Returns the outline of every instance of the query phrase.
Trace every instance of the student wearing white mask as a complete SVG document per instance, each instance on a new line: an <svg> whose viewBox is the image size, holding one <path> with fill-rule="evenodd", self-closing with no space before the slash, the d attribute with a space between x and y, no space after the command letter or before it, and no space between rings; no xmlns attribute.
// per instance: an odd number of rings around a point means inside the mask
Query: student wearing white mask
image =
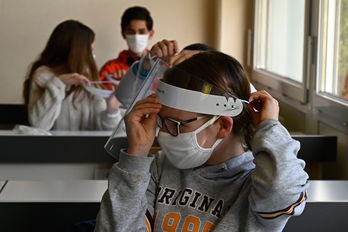
<svg viewBox="0 0 348 232"><path fill-rule="evenodd" d="M93 55L93 47L95 38L95 34L89 27L75 20L67 20L57 25L50 36L44 49L36 61L32 63L24 84L23 94L25 102L28 106L28 116L29 121L32 126L47 130L113 130L122 117L121 112L120 105L112 91L104 89L102 85L98 84L99 80L98 71Z"/></svg>
<svg viewBox="0 0 348 232"><path fill-rule="evenodd" d="M119 81L129 69L132 64L136 61L140 59L141 56L146 54L149 52L148 47L148 41L152 38L154 34L153 25L153 20L149 12L146 8L138 6L134 6L127 9L123 14L121 20L122 37L126 40L128 47L129 48L120 52L118 57L114 59L107 61L102 67L100 71L100 80L110 80L110 78L114 79ZM103 84L108 88L111 88L112 85L108 83Z"/></svg>
<svg viewBox="0 0 348 232"><path fill-rule="evenodd" d="M157 93L138 101L125 118L128 148L120 151L119 160L110 171L108 188L103 197L97 219L95 231L258 231L282 231L290 217L301 214L305 206L308 175L304 170L305 162L297 157L300 145L278 121L279 106L277 101L270 94L263 90L251 93L249 81L240 63L232 57L217 51L207 51L198 53L167 70L162 78L157 84ZM162 150L158 155L151 154L150 150L159 128L157 138Z"/></svg>

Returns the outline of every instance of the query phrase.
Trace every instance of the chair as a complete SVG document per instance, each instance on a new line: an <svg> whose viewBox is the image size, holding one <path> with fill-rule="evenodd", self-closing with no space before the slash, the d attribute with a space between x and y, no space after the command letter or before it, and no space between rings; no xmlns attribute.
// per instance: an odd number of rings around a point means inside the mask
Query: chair
<svg viewBox="0 0 348 232"><path fill-rule="evenodd" d="M25 125L29 125L28 118L27 106L23 104L0 104L0 129L13 129L13 127L17 124Z"/></svg>

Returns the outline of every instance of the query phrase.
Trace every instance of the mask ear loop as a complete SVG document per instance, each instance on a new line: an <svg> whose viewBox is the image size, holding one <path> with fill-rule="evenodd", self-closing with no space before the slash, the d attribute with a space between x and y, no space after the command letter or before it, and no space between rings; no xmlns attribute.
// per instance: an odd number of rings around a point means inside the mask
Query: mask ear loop
<svg viewBox="0 0 348 232"><path fill-rule="evenodd" d="M215 115L205 123L199 128L195 131L194 130L195 137L195 141L196 145L198 145L201 149L205 150L206 149L215 149L215 147L223 140L221 139L216 140L214 144L213 144L211 148L204 148L199 145L197 138L197 134L206 128L211 125L218 120L221 116L219 115Z"/></svg>
<svg viewBox="0 0 348 232"><path fill-rule="evenodd" d="M83 83L82 85L85 90L94 95L96 95L100 96L104 98L109 98L112 94L113 92L110 90L101 89L93 87L88 86L87 84Z"/></svg>
<svg viewBox="0 0 348 232"><path fill-rule="evenodd" d="M221 116L214 115L214 116L205 123L194 132L197 134L206 128L211 125L221 117Z"/></svg>

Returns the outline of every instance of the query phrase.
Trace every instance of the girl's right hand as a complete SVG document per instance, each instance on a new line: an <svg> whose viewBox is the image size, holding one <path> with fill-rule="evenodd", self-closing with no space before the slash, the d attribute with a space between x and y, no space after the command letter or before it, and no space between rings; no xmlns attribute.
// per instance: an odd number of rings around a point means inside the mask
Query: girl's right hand
<svg viewBox="0 0 348 232"><path fill-rule="evenodd" d="M278 101L271 96L267 91L263 90L259 91L258 91L251 94L249 100L249 105L251 108L251 114L253 122L255 126L262 122L263 121L270 119L278 120L279 114L279 106Z"/></svg>
<svg viewBox="0 0 348 232"><path fill-rule="evenodd" d="M88 85L90 85L90 82L88 78L83 75L76 73L66 73L68 74L63 74L58 76L58 77L61 81L67 85L82 85L84 83Z"/></svg>
<svg viewBox="0 0 348 232"><path fill-rule="evenodd" d="M147 156L154 141L156 133L157 115L161 109L161 105L155 94L148 97L137 102L133 108L125 117L126 132L128 139L128 146L127 153L131 155L137 156L141 156L145 157Z"/></svg>

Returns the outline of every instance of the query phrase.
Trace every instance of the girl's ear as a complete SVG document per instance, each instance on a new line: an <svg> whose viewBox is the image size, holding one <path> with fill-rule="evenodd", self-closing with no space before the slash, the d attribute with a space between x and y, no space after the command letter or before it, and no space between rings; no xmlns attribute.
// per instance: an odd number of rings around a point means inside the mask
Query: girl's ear
<svg viewBox="0 0 348 232"><path fill-rule="evenodd" d="M219 130L217 136L222 139L230 135L231 132L233 127L233 119L231 117L225 116L221 116L217 122L219 123Z"/></svg>

